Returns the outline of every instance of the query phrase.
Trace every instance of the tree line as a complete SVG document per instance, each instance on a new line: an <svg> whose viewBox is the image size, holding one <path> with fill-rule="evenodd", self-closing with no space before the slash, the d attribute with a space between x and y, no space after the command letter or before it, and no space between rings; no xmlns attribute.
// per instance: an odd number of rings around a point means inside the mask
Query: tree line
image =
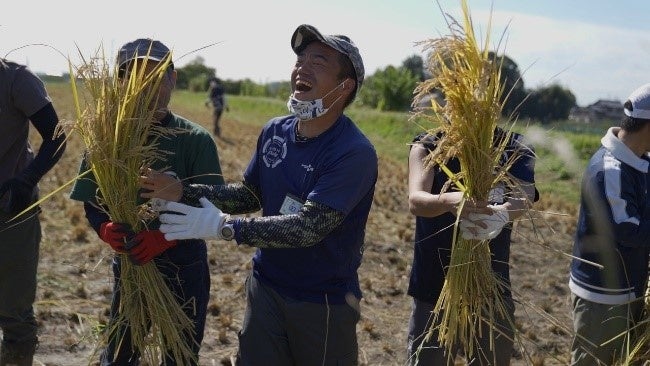
<svg viewBox="0 0 650 366"><path fill-rule="evenodd" d="M489 57L501 67L501 81L504 86L502 115L531 119L547 123L554 121L567 119L571 109L576 106L576 98L571 91L556 83L534 89L526 88L518 66L510 57L490 52ZM432 76L423 58L418 55L412 55L405 59L400 66L390 65L366 77L355 104L383 111L409 111L413 106L413 91L418 83ZM291 90L290 81L281 81L260 84L250 79L233 80L227 79L222 81L227 94L281 98L287 98ZM209 79L217 74L217 70L206 65L202 57L198 56L183 67L178 68L177 88L200 92L207 91ZM438 91L432 90L432 95Z"/></svg>
<svg viewBox="0 0 650 366"><path fill-rule="evenodd" d="M502 115L533 119L545 123L553 121L567 119L571 109L576 106L576 98L572 92L556 83L534 89L525 88L523 79L518 66L510 57L490 52L489 57L501 67L501 82L504 86ZM432 76L423 59L417 55L413 55L404 60L401 66L391 66L378 70L364 81L364 88L360 91L359 102L364 105L381 110L408 110L412 104L412 92L417 84ZM432 94L439 91L431 90Z"/></svg>

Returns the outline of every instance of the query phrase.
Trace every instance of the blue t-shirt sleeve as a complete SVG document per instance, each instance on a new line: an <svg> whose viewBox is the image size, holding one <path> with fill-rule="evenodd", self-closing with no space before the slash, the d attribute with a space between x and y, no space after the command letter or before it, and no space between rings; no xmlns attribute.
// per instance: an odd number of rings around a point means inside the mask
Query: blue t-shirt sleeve
<svg viewBox="0 0 650 366"><path fill-rule="evenodd" d="M338 211L348 214L366 195L373 187L377 178L377 158L375 150L370 145L359 145L326 166L313 189L308 195L307 199L323 204Z"/></svg>

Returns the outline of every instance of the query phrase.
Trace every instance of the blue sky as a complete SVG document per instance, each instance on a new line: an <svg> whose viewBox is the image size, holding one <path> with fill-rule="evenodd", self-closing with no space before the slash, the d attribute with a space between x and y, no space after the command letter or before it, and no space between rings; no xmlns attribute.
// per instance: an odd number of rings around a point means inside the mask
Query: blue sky
<svg viewBox="0 0 650 366"><path fill-rule="evenodd" d="M57 75L68 70L66 58L52 49L57 49L75 63L79 62L78 48L85 57L91 57L102 45L107 56L112 58L119 45L136 38L149 37L160 39L172 48L180 66L199 56L223 78L239 79L247 77L258 82L287 80L295 58L289 46L292 31L302 23L312 24L324 33L348 34L360 48L368 75L388 65L399 65L410 55L422 53L416 43L448 33L437 2L433 0L191 0L172 2L125 0L99 1L88 0L24 1L6 3L0 15L0 54L18 62L27 63L33 70ZM612 0L468 0L476 28L484 32L492 5L493 28L491 38L496 40L505 32L508 42L500 49L518 64L527 88L535 88L555 82L571 90L576 95L579 106L590 104L599 99L624 99L638 86L650 81L650 1ZM458 0L439 0L443 10L457 17L461 14ZM35 42L53 47L31 46L15 49ZM219 44L198 51L192 51L213 43Z"/></svg>

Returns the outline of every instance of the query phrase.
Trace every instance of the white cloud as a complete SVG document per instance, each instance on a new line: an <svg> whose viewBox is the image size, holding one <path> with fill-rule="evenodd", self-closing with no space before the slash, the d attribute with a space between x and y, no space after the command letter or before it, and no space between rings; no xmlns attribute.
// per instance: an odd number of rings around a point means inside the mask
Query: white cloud
<svg viewBox="0 0 650 366"><path fill-rule="evenodd" d="M29 2L11 2L3 14L30 14L29 20L17 16L0 18L0 56L12 49L31 43L47 44L76 59L78 45L84 55L89 56L103 43L108 56L112 57L119 45L136 38L146 36L158 38L172 47L177 56L215 42L221 43L190 55L178 62L179 66L199 55L204 58L206 65L217 68L220 77L237 79L247 77L260 82L288 79L295 57L289 46L291 32L301 23L313 24L325 33L347 34L357 43L364 58L367 75L388 65L398 65L409 56L421 52L415 43L448 32L436 4L429 0L404 0L400 7L382 2L361 2L301 0L263 1L247 0L207 2L200 0L185 0L174 5L145 1L114 0L106 3L98 10L90 10L87 2L79 0L40 3L38 12L29 11ZM527 87L535 88L555 81L573 91L580 105L590 104L601 98L624 100L637 86L650 81L650 63L646 62L650 46L650 31L619 29L598 24L554 19L537 16L495 10L493 36L495 42L507 23L511 21L505 52L521 67ZM9 57L19 62L26 62L36 71L56 74L67 71L66 59L48 47L33 46L13 52ZM489 11L472 11L473 20L484 29ZM451 9L450 13L459 14L458 9Z"/></svg>
<svg viewBox="0 0 650 366"><path fill-rule="evenodd" d="M623 100L640 85L650 81L650 63L646 62L648 55L648 43L650 32L618 28L575 21L558 20L516 13L494 12L493 21L498 25L496 29L502 30L509 20L510 25L505 53L517 63L524 74L524 80L530 89L556 82L572 91L576 96L580 105L590 104L599 99L616 99ZM474 13L474 18L488 19L489 12Z"/></svg>

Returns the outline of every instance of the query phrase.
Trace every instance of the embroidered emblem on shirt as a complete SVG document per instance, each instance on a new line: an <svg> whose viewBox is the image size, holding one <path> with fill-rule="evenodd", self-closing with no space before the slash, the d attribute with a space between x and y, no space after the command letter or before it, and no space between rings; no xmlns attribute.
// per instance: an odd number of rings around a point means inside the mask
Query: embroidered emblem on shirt
<svg viewBox="0 0 650 366"><path fill-rule="evenodd" d="M278 136L274 136L268 139L264 144L262 150L262 158L267 167L273 168L280 164L286 156L287 152L286 140Z"/></svg>
<svg viewBox="0 0 650 366"><path fill-rule="evenodd" d="M310 164L301 164L302 168L306 169L307 172L311 172L314 171L314 167Z"/></svg>

